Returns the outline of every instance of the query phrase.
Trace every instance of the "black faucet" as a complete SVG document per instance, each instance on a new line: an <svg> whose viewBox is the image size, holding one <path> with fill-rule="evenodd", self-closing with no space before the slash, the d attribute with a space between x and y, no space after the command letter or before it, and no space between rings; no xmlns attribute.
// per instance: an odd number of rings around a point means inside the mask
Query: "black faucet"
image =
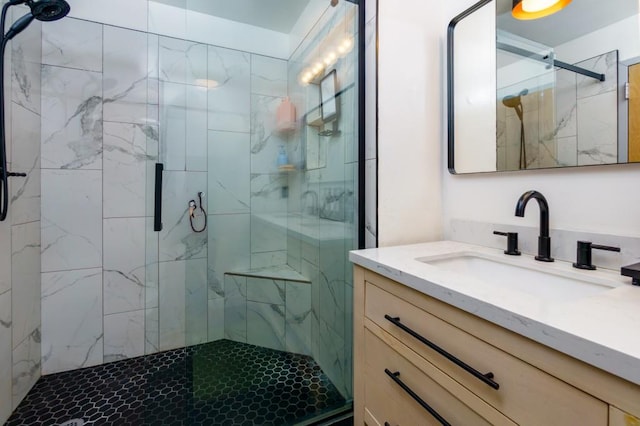
<svg viewBox="0 0 640 426"><path fill-rule="evenodd" d="M549 236L549 207L546 199L540 192L532 190L524 193L518 200L515 211L515 215L519 217L524 217L525 209L528 202L533 198L538 202L540 210L540 234L538 238L538 255L534 258L539 261L552 262L555 260L551 257L551 240Z"/></svg>

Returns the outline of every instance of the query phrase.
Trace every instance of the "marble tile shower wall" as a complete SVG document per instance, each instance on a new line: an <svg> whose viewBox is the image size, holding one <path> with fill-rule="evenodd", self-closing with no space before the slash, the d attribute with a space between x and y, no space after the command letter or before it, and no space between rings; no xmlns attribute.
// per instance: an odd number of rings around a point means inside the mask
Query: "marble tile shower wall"
<svg viewBox="0 0 640 426"><path fill-rule="evenodd" d="M67 370L218 339L224 337L224 273L230 270L286 263L286 237L263 232L251 218L251 212L285 212L287 206L281 190L287 184L274 165L279 146L287 142L274 131L275 110L286 95L287 61L70 18L48 25L43 35L42 100L43 199L42 302L45 326L42 353L44 374ZM152 167L156 161L164 162L163 203L163 231L152 233ZM209 223L208 232L193 233L187 214L189 200L197 198L197 192L203 192Z"/></svg>
<svg viewBox="0 0 640 426"><path fill-rule="evenodd" d="M617 162L617 88L618 84L617 51L612 51L578 63L575 65L606 75L605 83L560 68L555 71L555 87L539 90L530 90L528 95L522 97L526 143L527 167L532 168L602 164ZM513 108L507 108L499 101L497 111L498 136L497 165L499 170L518 170L520 151L520 122ZM537 79L528 80L530 87L539 87ZM520 89L513 89L515 93Z"/></svg>
<svg viewBox="0 0 640 426"><path fill-rule="evenodd" d="M348 210L344 223L344 238L336 240L322 238L316 241L301 239L293 232L287 236L288 264L311 281L311 353L332 381L345 396L351 395L352 299L353 295L351 267L347 260L348 251L354 249L357 239L357 209ZM290 137L289 157L295 164L306 165L304 156L309 144L317 143L320 150L326 150L326 165L289 176L289 211L307 214L314 197L305 194L316 194L318 206L316 216L320 217L336 194L346 198L346 204L354 203L358 196L358 169L357 86L357 55L353 52L339 60L324 73L336 69L339 92L340 116L336 125L339 132L331 136L317 136L317 129L304 125ZM328 11L289 60L289 94L299 113L299 120L303 123L303 116L319 105L319 89L316 83L304 86L299 83L299 77L305 68L313 65L313 53L330 32L340 31L340 36L355 35L357 40L357 17L355 8L342 4L337 9ZM375 78L376 56L376 2L368 2L367 24L365 29L367 82L370 93L366 100L369 124L366 130L366 179L367 203L366 216L367 242L369 246L376 246L376 177L377 171Z"/></svg>
<svg viewBox="0 0 640 426"><path fill-rule="evenodd" d="M14 178L10 180L9 195L10 206L7 219L0 223L0 423L4 422L24 397L40 376L40 343L41 339L40 282L40 138L39 130L40 114L40 45L41 23L35 22L10 43L5 59L5 76L6 112L5 117L8 163L9 170L28 173L27 178ZM9 19L15 19L26 13L25 8L15 6L9 15Z"/></svg>
<svg viewBox="0 0 640 426"><path fill-rule="evenodd" d="M146 163L155 154L158 137L157 121L149 120L147 110L153 111L154 105L148 105L148 80L147 47L155 38L144 33L69 18L44 25L42 39L42 192L42 315L43 319L42 370L44 374L74 369L145 354L145 298L146 273L145 233L148 222L146 200Z"/></svg>

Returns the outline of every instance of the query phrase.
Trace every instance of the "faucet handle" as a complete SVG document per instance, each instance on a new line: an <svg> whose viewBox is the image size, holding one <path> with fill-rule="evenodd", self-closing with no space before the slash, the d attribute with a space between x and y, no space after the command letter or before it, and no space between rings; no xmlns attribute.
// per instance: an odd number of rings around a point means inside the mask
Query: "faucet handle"
<svg viewBox="0 0 640 426"><path fill-rule="evenodd" d="M618 247L615 247L599 245L586 241L577 241L577 259L575 263L573 263L573 267L580 269L591 270L595 270L596 268L592 263L592 249L596 249L608 251L620 252L622 250Z"/></svg>
<svg viewBox="0 0 640 426"><path fill-rule="evenodd" d="M625 266L621 268L621 275L625 276L632 277L632 284L635 286L640 286L640 263L636 263L636 264Z"/></svg>
<svg viewBox="0 0 640 426"><path fill-rule="evenodd" d="M517 256L522 254L518 249L518 233L512 232L508 232L494 231L493 234L507 237L507 249L503 252L508 255L512 255Z"/></svg>

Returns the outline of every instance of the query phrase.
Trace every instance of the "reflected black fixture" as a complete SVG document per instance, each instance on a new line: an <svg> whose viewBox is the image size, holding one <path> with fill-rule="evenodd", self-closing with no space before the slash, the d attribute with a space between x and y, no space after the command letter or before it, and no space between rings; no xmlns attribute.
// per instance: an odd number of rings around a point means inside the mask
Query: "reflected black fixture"
<svg viewBox="0 0 640 426"><path fill-rule="evenodd" d="M577 241L577 253L576 262L572 264L574 268L582 269L587 270L594 270L597 268L592 263L592 249L604 250L607 251L619 252L622 250L618 247L606 246L594 244L592 242L584 241Z"/></svg>
<svg viewBox="0 0 640 426"><path fill-rule="evenodd" d="M7 171L6 133L5 124L4 91L4 59L7 43L26 28L35 19L42 21L52 21L60 19L66 16L70 10L69 4L63 0L11 0L4 4L0 13L0 30L3 35L0 46L0 221L4 221L8 215L9 198L8 177L27 177L26 173L15 173ZM17 20L5 34L6 19L8 11L11 6L19 5L26 4L32 10Z"/></svg>
<svg viewBox="0 0 640 426"><path fill-rule="evenodd" d="M538 202L540 210L540 228L538 240L538 255L534 257L536 260L546 262L553 262L554 260L551 256L551 239L549 235L549 207L546 199L540 192L533 190L526 192L518 199L515 212L515 215L519 217L524 217L525 212L525 208L530 199L534 199Z"/></svg>
<svg viewBox="0 0 640 426"><path fill-rule="evenodd" d="M640 286L640 263L636 263L631 265L625 266L621 268L621 273L623 276L632 277L632 285L636 286Z"/></svg>
<svg viewBox="0 0 640 426"><path fill-rule="evenodd" d="M502 100L503 105L509 108L513 108L515 111L521 123L520 130L520 144L519 167L522 170L527 168L526 144L525 142L524 111L522 101L522 97L528 95L528 89L524 88L518 95L513 95L505 96Z"/></svg>
<svg viewBox="0 0 640 426"><path fill-rule="evenodd" d="M507 248L504 252L504 254L517 256L522 255L518 248L518 233L514 232L508 232L494 231L493 233L494 235L505 236L507 237Z"/></svg>

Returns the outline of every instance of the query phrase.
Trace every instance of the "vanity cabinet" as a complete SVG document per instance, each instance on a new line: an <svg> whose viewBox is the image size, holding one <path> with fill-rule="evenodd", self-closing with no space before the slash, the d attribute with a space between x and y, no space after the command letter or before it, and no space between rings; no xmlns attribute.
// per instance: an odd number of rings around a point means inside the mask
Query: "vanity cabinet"
<svg viewBox="0 0 640 426"><path fill-rule="evenodd" d="M355 291L354 306L355 425L386 425L449 424L456 425L523 425L640 426L636 418L640 413L640 387L521 336L356 265L354 272Z"/></svg>

